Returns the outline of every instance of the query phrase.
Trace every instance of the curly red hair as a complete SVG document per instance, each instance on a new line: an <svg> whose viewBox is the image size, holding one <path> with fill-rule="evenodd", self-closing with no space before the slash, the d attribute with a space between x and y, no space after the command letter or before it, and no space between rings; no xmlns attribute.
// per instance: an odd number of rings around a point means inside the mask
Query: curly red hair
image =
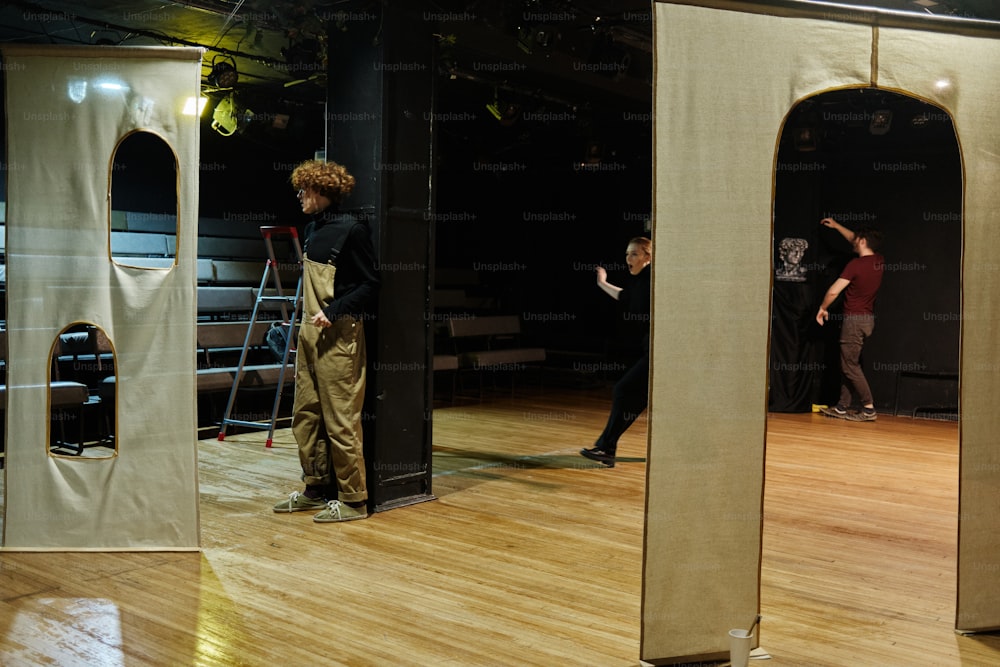
<svg viewBox="0 0 1000 667"><path fill-rule="evenodd" d="M337 163L317 160L308 160L298 165L292 172L291 182L294 189L312 190L336 203L340 202L353 191L356 181L343 165Z"/></svg>

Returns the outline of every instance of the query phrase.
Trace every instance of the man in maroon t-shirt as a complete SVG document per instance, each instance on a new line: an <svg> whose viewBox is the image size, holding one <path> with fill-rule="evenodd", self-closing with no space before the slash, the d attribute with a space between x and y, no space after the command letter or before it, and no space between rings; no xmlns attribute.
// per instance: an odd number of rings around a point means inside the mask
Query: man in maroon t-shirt
<svg viewBox="0 0 1000 667"><path fill-rule="evenodd" d="M828 289L816 317L817 322L822 326L829 317L828 307L844 292L843 322L840 335L840 359L843 378L839 400L836 406L821 409L823 415L855 421L876 421L876 413L871 392L860 365L860 356L865 341L874 330L874 303L882 279L884 259L877 251L881 241L881 235L877 230L865 229L851 231L831 218L824 218L820 223L836 230L851 244L858 257L849 262L839 277ZM855 397L863 408L858 412L849 411Z"/></svg>

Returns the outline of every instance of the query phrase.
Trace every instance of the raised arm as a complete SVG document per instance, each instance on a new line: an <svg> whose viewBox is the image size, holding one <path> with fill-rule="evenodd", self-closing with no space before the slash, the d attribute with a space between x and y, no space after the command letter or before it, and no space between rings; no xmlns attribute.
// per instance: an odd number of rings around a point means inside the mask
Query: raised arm
<svg viewBox="0 0 1000 667"><path fill-rule="evenodd" d="M614 299L618 300L623 288L610 284L607 280L607 271L602 266L596 267L597 281L598 286L606 293Z"/></svg>
<svg viewBox="0 0 1000 667"><path fill-rule="evenodd" d="M855 236L854 232L837 222L832 218L825 218L821 220L821 224L827 227L834 229L840 233L849 243L853 243Z"/></svg>

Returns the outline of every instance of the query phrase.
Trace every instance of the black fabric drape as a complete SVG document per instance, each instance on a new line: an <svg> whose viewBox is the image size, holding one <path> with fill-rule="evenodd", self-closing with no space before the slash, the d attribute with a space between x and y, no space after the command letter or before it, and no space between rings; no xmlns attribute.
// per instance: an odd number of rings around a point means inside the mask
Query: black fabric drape
<svg viewBox="0 0 1000 667"><path fill-rule="evenodd" d="M773 292L770 367L769 410L775 412L811 412L815 394L814 389L821 378L825 365L822 360L822 342L815 339L817 325L814 320L817 308L813 286L806 282L789 282L775 281Z"/></svg>

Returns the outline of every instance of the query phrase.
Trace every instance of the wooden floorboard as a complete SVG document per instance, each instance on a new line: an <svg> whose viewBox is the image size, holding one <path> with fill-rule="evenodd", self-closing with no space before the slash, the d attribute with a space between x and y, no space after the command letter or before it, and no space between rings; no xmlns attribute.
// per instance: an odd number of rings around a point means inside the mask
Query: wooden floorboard
<svg viewBox="0 0 1000 667"><path fill-rule="evenodd" d="M622 440L619 466L609 471L576 455L604 426L609 389L540 391L520 387L518 400L503 395L434 411L434 500L378 514L363 522L318 525L308 513L274 515L269 506L296 487L300 467L289 431L277 431L270 450L256 432L199 442L202 553L0 553L0 664L7 665L554 665L637 665L639 652L646 423L641 419ZM999 665L1000 637L994 634L965 637L954 634L958 433L956 423L881 417L877 423L852 423L806 414L769 416L763 545L761 646L773 657L761 665L828 666Z"/></svg>

